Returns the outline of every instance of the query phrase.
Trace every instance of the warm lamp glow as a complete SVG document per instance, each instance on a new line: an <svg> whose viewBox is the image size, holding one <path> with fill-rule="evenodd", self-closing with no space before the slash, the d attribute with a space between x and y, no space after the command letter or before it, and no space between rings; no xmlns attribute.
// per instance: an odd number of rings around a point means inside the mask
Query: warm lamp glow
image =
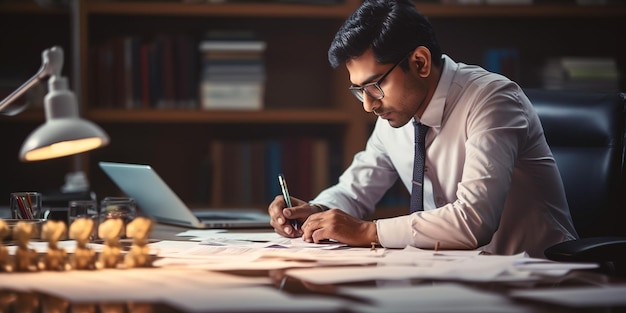
<svg viewBox="0 0 626 313"><path fill-rule="evenodd" d="M66 156L88 151L104 146L109 143L109 138L105 131L95 124L79 117L78 106L75 95L69 88L67 79L60 74L63 62L63 50L59 47L53 47L42 52L42 66L35 75L0 103L0 114L11 115L19 114L25 107L12 105L21 95L44 78L49 77L48 84L48 92L44 99L44 106L46 118L46 122L30 134L22 146L19 157L23 161L36 161Z"/></svg>
<svg viewBox="0 0 626 313"><path fill-rule="evenodd" d="M27 152L23 155L24 161L36 161L66 156L84 152L97 148L104 144L102 138L87 138L85 139L81 139L61 142Z"/></svg>

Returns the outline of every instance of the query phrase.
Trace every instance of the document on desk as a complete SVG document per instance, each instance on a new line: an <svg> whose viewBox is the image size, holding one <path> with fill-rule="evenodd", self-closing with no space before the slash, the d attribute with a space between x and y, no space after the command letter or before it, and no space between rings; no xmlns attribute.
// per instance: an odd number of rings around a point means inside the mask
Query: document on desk
<svg viewBox="0 0 626 313"><path fill-rule="evenodd" d="M296 249L277 249L265 250L263 254L263 258L274 258L305 261L314 261L321 265L340 265L353 264L351 265L376 264L384 255L385 249L380 249L372 250L369 248L351 248L343 247L345 248L331 249L333 250L304 248Z"/></svg>
<svg viewBox="0 0 626 313"><path fill-rule="evenodd" d="M518 290L511 292L510 297L543 302L577 308L589 307L626 306L626 284L620 284L609 286L605 285L601 286L570 287L552 288L538 288L530 290Z"/></svg>
<svg viewBox="0 0 626 313"><path fill-rule="evenodd" d="M298 312L345 312L352 303L341 299L312 295L299 295L295 296L281 291L275 288L260 286L251 286L240 288L225 288L204 290L201 292L192 292L182 293L174 299L171 298L167 301L174 306L185 312Z"/></svg>
<svg viewBox="0 0 626 313"><path fill-rule="evenodd" d="M319 269L291 269L287 271L287 275L309 282L317 284L331 284L375 280L432 279L481 282L508 281L525 281L540 279L535 274L539 273L543 275L552 273L557 270L564 274L573 269L585 269L597 267L597 264L560 263L541 259L526 258L524 254L508 256L484 255L478 255L455 260L450 260L443 254L439 260L437 254L433 256L431 251L431 256L426 260L417 260L410 264L385 264L384 258L378 262L378 266L367 267L359 266L346 266L339 268L328 267Z"/></svg>
<svg viewBox="0 0 626 313"><path fill-rule="evenodd" d="M343 255L343 252L334 252L335 255L323 254L319 254L319 252L329 250L312 250L308 249L296 250L290 250L291 253L286 254L284 250L279 252L264 250L261 254L251 258L246 257L242 258L235 257L227 258L200 258L166 257L155 261L154 265L158 267L187 267L191 268L221 271L232 270L264 270L294 268L307 268L331 265L367 265L376 264L376 260L373 255L364 256L361 252L355 254Z"/></svg>
<svg viewBox="0 0 626 313"><path fill-rule="evenodd" d="M250 262L262 257L262 246L257 247L243 246L215 246L196 244L196 245L181 251L159 254L159 257L187 259L199 259L205 262L229 262L236 261L240 262L243 261Z"/></svg>
<svg viewBox="0 0 626 313"><path fill-rule="evenodd" d="M297 239L289 239L289 244L282 244L261 242L255 243L250 242L245 245L208 245L195 242L182 242L185 248L179 249L175 248L179 242L171 242L163 241L155 244L151 244L151 248L157 250L164 249L158 254L159 260L155 261L154 266L185 266L189 267L215 270L258 269L270 269L300 267L309 267L326 264L373 264L383 256L384 249L373 250L360 248L347 248L342 244L312 244L301 242Z"/></svg>
<svg viewBox="0 0 626 313"><path fill-rule="evenodd" d="M295 238L286 238L274 232L226 232L222 230L189 230L176 235L182 237L191 237L190 240L200 242L206 245L222 246L237 245L251 245L256 247L263 246L256 243L265 243L266 247L300 248L305 247L320 249L332 249L347 246L338 242L327 242L320 244L305 242L301 237Z"/></svg>
<svg viewBox="0 0 626 313"><path fill-rule="evenodd" d="M177 297L186 292L195 292L212 288L222 288L269 285L273 282L267 277L244 277L200 270L180 269L169 269L139 268L137 269L107 269L95 271L67 271L63 272L49 271L38 272L35 276L31 273L13 273L3 276L0 287L22 290L38 291L46 294L55 295L75 303L109 301L156 301Z"/></svg>
<svg viewBox="0 0 626 313"><path fill-rule="evenodd" d="M450 283L441 283L434 285L408 286L378 288L356 287L343 287L338 289L336 293L370 300L367 305L356 303L351 305L351 309L358 312L394 312L398 313L407 312L464 312L489 313L528 312L528 309L522 306L518 306L503 295L481 291L458 284Z"/></svg>
<svg viewBox="0 0 626 313"><path fill-rule="evenodd" d="M198 242L190 241L178 241L166 240L162 240L157 242L148 244L148 247L158 255L165 255L181 253L198 245Z"/></svg>
<svg viewBox="0 0 626 313"><path fill-rule="evenodd" d="M212 240L216 238L226 238L234 240L244 240L267 241L273 241L282 239L286 238L274 232L230 232L226 230L220 229L204 230L196 229L192 229L194 230L189 230L176 234L176 236L181 237L190 237L190 240L197 241Z"/></svg>
<svg viewBox="0 0 626 313"><path fill-rule="evenodd" d="M309 296L292 296L277 289L269 277L255 277L239 276L202 270L154 268L140 268L136 269L107 269L95 271L43 271L36 273L14 273L3 275L0 281L0 289L29 292L37 292L67 300L74 304L123 303L165 303L182 312L223 312L227 311L244 312L335 312L344 311L349 304L341 300L327 297Z"/></svg>
<svg viewBox="0 0 626 313"><path fill-rule="evenodd" d="M190 240L195 241L199 241L203 240L203 238L207 237L211 237L217 234L224 233L228 231L224 229L190 229L183 232L176 234L177 237L190 237L189 241Z"/></svg>

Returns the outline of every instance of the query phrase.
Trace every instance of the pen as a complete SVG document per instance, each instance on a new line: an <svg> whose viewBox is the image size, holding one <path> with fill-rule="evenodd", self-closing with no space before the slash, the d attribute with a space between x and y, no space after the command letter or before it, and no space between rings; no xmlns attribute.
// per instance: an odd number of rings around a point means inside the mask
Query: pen
<svg viewBox="0 0 626 313"><path fill-rule="evenodd" d="M283 174L279 174L278 177L279 182L284 199L287 207L292 207L292 206L289 193L287 186L287 184ZM291 220L290 222L292 226L295 230L298 230L298 224L297 220Z"/></svg>

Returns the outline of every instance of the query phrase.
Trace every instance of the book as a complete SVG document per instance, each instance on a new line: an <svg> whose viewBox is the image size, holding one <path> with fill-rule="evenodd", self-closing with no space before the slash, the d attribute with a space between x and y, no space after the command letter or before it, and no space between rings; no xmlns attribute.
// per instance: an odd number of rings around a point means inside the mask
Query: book
<svg viewBox="0 0 626 313"><path fill-rule="evenodd" d="M283 172L282 165L283 160L282 155L282 144L279 138L270 138L265 143L265 149L264 153L265 159L265 180L268 184L265 192L267 201L272 201L276 196L281 194L281 190L278 181L278 174Z"/></svg>
<svg viewBox="0 0 626 313"><path fill-rule="evenodd" d="M201 82L200 88L201 108L207 110L223 109L224 110L259 110L263 108L264 85L262 81L233 81L209 80Z"/></svg>
<svg viewBox="0 0 626 313"><path fill-rule="evenodd" d="M208 39L200 42L199 46L199 50L202 52L218 51L225 52L241 52L260 51L264 51L266 47L266 43L264 41L254 40L218 40Z"/></svg>
<svg viewBox="0 0 626 313"><path fill-rule="evenodd" d="M484 57L485 69L494 73L500 74L514 81L519 81L520 77L520 65L519 51L514 48L491 48L486 51Z"/></svg>
<svg viewBox="0 0 626 313"><path fill-rule="evenodd" d="M224 187L222 183L222 176L224 175L225 171L223 163L223 158L224 150L222 141L218 140L214 140L210 142L209 150L210 158L212 166L211 172L213 176L211 177L210 190L207 191L210 193L211 205L218 207L222 205L223 199Z"/></svg>
<svg viewBox="0 0 626 313"><path fill-rule="evenodd" d="M312 178L311 185L311 193L315 195L330 186L330 161L329 152L330 154L328 140L324 138L313 138L311 145L311 174Z"/></svg>

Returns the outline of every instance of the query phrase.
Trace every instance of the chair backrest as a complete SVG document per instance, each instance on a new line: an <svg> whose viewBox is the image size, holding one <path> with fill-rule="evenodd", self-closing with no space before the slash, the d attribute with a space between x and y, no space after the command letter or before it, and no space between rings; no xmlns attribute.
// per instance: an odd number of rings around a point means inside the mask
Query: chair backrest
<svg viewBox="0 0 626 313"><path fill-rule="evenodd" d="M626 190L624 182L624 142L626 137L625 122L626 96L622 93L589 93L527 89L526 93L536 110L542 123L545 135L557 163L564 185L567 198L575 227L581 238L612 235L626 235Z"/></svg>

